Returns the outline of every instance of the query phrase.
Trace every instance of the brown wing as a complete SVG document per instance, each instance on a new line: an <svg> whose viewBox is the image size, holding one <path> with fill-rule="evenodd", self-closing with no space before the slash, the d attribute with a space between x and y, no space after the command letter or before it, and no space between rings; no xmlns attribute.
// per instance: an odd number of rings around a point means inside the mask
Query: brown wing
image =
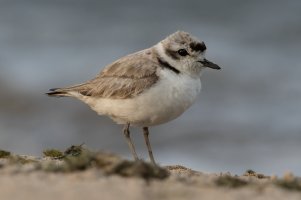
<svg viewBox="0 0 301 200"><path fill-rule="evenodd" d="M155 59L152 59L152 53L150 50L146 50L122 58L108 66L93 79L83 84L68 88L65 88L69 91L76 91L86 96L100 97L105 98L121 99L132 98L138 95L155 83L157 82L158 78L156 72L158 64Z"/></svg>

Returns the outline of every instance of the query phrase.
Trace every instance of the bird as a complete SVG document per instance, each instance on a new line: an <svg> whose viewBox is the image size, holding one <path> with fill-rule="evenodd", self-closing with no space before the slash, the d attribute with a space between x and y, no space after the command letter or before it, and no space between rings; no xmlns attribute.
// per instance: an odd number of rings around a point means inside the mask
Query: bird
<svg viewBox="0 0 301 200"><path fill-rule="evenodd" d="M201 90L201 82L200 78L204 68L221 69L218 65L206 59L205 55L207 48L204 42L184 31L177 31L151 47L125 56L104 67L95 77L83 83L75 85L69 87L55 88L50 89L46 94L50 96L59 97L73 97L83 102L100 115L104 115L110 117L115 123L124 125L123 132L132 155L135 160L139 160L134 144L130 136L130 126L138 127L142 128L145 142L148 150L149 158L152 164L156 165L149 139L149 127L165 123L178 117L194 103Z"/></svg>

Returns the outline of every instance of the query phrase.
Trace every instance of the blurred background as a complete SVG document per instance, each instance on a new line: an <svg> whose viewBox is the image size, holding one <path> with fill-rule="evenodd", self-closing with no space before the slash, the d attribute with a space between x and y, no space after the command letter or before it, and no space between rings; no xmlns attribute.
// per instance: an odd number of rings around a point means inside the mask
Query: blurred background
<svg viewBox="0 0 301 200"><path fill-rule="evenodd" d="M172 122L151 128L151 141L156 159L161 165L178 164L206 172L228 172L240 174L249 169L268 174L281 175L285 172L290 171L297 175L301 175L301 65L300 57L301 36L301 1L296 0L286 1L277 0L271 1L241 1L237 0L223 1L212 0L208 1L195 0L183 1L136 1L62 0L0 0L0 148L20 154L29 154L41 156L43 149L50 148L64 149L73 144L85 144L93 150L104 150L120 154L125 157L132 158L122 134L122 127L113 123L109 118L97 115L81 102L70 98L50 98L43 94L50 88L66 86L85 81L93 77L105 66L121 56L152 46L168 35L178 30L184 30L205 41L208 48L206 57L223 67L221 71L207 69L202 78L203 90L196 103L180 117ZM140 157L148 159L141 129L132 128L132 136Z"/></svg>

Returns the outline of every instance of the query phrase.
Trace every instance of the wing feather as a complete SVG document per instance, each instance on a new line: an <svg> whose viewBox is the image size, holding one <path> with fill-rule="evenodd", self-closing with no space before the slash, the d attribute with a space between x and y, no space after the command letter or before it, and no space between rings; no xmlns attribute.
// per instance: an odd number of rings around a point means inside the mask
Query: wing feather
<svg viewBox="0 0 301 200"><path fill-rule="evenodd" d="M78 92L86 96L106 98L121 99L132 98L138 95L156 83L158 79L157 73L158 64L157 59L152 59L155 55L149 50L144 50L127 56L120 59L108 66L102 71L93 79L82 84L67 88L65 90Z"/></svg>

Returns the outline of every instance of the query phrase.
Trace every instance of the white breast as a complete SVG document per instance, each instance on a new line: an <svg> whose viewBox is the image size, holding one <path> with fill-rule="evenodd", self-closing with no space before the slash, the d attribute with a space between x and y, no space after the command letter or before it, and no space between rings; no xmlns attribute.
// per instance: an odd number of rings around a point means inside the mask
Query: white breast
<svg viewBox="0 0 301 200"><path fill-rule="evenodd" d="M108 115L116 122L121 124L130 123L137 126L148 126L160 124L174 119L180 115L189 107L193 104L201 89L201 83L199 78L194 79L185 74L177 74L169 70L161 70L159 76L160 78L156 84L135 98L129 99L104 99L100 98L94 101L91 108L100 114Z"/></svg>

